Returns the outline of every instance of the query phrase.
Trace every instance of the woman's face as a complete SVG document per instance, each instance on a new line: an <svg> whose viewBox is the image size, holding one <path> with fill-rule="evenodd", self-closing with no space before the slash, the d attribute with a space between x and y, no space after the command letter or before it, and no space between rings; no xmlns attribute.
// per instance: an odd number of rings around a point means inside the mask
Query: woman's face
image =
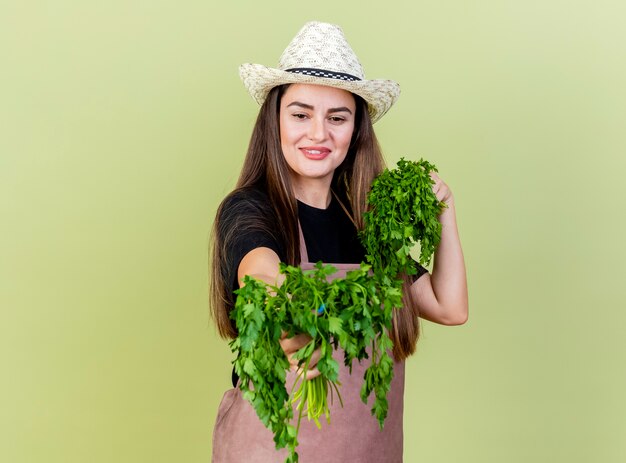
<svg viewBox="0 0 626 463"><path fill-rule="evenodd" d="M344 90L326 86L305 84L291 84L282 96L280 107L280 134L282 151L291 170L293 181L297 184L310 179L318 179L327 181L329 186L335 169L345 160L354 129L356 106L355 100L351 93Z"/></svg>

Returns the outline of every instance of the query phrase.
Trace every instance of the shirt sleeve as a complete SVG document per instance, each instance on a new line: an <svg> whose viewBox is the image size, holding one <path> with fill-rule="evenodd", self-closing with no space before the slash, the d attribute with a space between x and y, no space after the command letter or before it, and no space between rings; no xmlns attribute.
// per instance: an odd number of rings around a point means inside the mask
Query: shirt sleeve
<svg viewBox="0 0 626 463"><path fill-rule="evenodd" d="M224 275L231 283L234 291L239 287L237 276L239 265L244 256L254 249L261 247L266 247L275 251L281 260L285 261L284 248L281 244L275 225L277 221L274 213L265 195L259 192L249 191L236 191L227 197L222 204L218 233L220 240L224 247L226 269L222 269Z"/></svg>
<svg viewBox="0 0 626 463"><path fill-rule="evenodd" d="M428 270L424 267L418 262L415 262L415 267L417 272L415 275L411 275L412 283L413 283L419 279L419 278L428 273Z"/></svg>

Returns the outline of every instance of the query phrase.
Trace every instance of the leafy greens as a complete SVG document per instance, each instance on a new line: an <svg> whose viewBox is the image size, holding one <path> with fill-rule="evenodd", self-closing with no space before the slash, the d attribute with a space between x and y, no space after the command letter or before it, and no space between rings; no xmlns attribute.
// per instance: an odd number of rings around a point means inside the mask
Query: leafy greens
<svg viewBox="0 0 626 463"><path fill-rule="evenodd" d="M420 263L428 264L440 240L441 228L438 216L445 205L438 202L433 192L429 172L436 171L435 166L423 160L412 162L401 159L394 170L386 170L373 181L368 197L369 210L364 217L365 227L359 236L365 248L368 263L361 263L360 268L347 273L346 277L329 281L329 276L336 272L335 268L320 262L310 271L282 264L279 271L286 276L281 286L270 285L248 276L244 277L244 286L239 289L235 307L231 314L239 334L229 345L237 356L233 363L245 399L251 403L262 423L273 432L276 449L286 448L290 451L286 463L297 462L298 431L304 413L321 428L319 419L323 416L330 422L328 393L336 393L340 401L338 376L339 366L332 355L334 350L341 349L344 354L344 364L351 369L352 362L371 358L359 396L365 404L374 392L372 412L382 429L387 413L387 396L393 376L393 361L389 354L394 346L388 334L391 327L393 310L402 306L402 273L415 274L415 264L410 255L411 247L418 241L421 247ZM289 337L306 332L312 339L293 356L299 362L300 374L291 393L286 390L286 371L290 365L279 343L283 334ZM312 354L318 348L321 355L316 366L321 375L311 380L306 379ZM294 407L298 414L294 424Z"/></svg>

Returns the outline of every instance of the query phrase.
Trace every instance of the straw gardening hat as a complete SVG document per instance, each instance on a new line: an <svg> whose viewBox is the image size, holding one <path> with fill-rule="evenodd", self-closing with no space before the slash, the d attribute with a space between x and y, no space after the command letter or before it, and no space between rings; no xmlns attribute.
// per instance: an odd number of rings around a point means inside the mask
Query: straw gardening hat
<svg viewBox="0 0 626 463"><path fill-rule="evenodd" d="M249 93L261 105L272 88L283 84L294 83L302 83L324 85L344 89L360 96L367 102L372 122L376 122L386 113L399 97L400 91L399 83L389 80L365 80L363 69L354 52L346 40L340 27L331 24L318 22L308 22L300 31L291 42L280 57L278 68L272 68L257 64L243 63L239 69L240 76Z"/></svg>

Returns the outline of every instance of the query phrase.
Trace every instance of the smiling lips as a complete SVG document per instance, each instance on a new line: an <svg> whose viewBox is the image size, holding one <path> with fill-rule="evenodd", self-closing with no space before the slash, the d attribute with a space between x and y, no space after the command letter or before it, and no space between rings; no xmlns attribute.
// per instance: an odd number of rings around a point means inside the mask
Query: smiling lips
<svg viewBox="0 0 626 463"><path fill-rule="evenodd" d="M315 160L321 160L325 158L330 154L331 150L325 147L321 146L309 146L305 147L298 148L308 159Z"/></svg>

